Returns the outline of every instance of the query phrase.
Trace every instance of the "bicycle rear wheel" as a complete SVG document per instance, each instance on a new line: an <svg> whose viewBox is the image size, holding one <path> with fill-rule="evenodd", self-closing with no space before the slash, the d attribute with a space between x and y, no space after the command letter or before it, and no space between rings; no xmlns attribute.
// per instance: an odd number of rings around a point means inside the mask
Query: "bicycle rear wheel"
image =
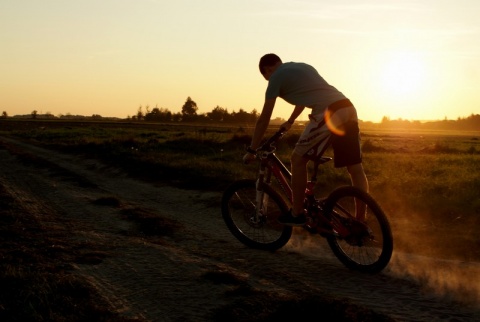
<svg viewBox="0 0 480 322"><path fill-rule="evenodd" d="M337 258L348 268L364 272L373 273L377 273L386 267L390 260L393 250L393 239L391 229L387 218L383 211L376 201L367 193L355 187L348 186L335 189L328 197L325 203L325 214L330 214L333 222L341 222L344 228L349 229L351 233L350 237L339 237L339 235L331 235L327 236L327 240L330 247ZM366 206L366 221L362 223L355 219L355 199L362 201Z"/></svg>
<svg viewBox="0 0 480 322"><path fill-rule="evenodd" d="M263 202L262 208L257 212L257 206L256 201L257 193L255 180L247 179L237 181L230 185L223 194L221 205L222 211L222 216L228 228L231 232L239 241L248 246L253 248L274 251L284 246L289 240L292 234L292 227L282 225L277 222L277 217L288 210L286 204L280 195L269 186L265 186L262 192Z"/></svg>

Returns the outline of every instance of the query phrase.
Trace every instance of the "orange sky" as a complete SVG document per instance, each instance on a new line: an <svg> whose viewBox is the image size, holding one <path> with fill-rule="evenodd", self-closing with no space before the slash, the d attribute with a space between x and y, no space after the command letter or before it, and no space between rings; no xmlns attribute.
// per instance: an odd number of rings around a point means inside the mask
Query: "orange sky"
<svg viewBox="0 0 480 322"><path fill-rule="evenodd" d="M275 52L285 61L301 61L313 64L326 80L340 90L355 103L361 119L378 122L383 117L425 120L464 117L480 112L480 45L479 0L369 1L289 1L257 0L235 1L215 0L190 1L136 0L69 1L57 0L0 0L0 111L6 111L8 115L29 114L35 109L40 113L115 116L123 118L135 114L139 106L162 107L177 113L189 95L198 103L200 113L208 112L218 105L231 111L261 109L266 83L257 70L258 60L264 53ZM275 110L274 116L288 117L292 107L282 101Z"/></svg>

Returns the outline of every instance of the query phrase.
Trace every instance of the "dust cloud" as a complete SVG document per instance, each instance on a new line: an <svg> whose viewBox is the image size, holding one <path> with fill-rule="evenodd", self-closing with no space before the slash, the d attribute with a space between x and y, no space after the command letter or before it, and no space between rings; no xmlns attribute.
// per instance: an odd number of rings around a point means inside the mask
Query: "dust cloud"
<svg viewBox="0 0 480 322"><path fill-rule="evenodd" d="M433 293L445 298L471 305L480 306L480 263L476 262L471 262L433 258L425 256L394 252L391 263L388 268L388 274L400 278L410 280L420 285L425 292Z"/></svg>
<svg viewBox="0 0 480 322"><path fill-rule="evenodd" d="M478 262L447 259L394 250L392 258L388 266L379 274L384 274L393 278L407 281L416 284L422 292L430 294L452 301L480 308L480 263ZM312 235L301 229L297 229L294 233L289 243L285 246L287 250L307 256L312 258L321 257L334 265L342 265L335 257L330 249L326 240L317 235Z"/></svg>

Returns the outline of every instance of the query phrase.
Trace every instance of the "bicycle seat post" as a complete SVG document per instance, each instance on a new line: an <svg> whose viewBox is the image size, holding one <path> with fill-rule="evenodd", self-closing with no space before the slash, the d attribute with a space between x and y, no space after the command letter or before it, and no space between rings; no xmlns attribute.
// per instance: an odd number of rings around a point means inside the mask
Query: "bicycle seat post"
<svg viewBox="0 0 480 322"><path fill-rule="evenodd" d="M318 165L315 161L314 165L314 169L312 174L310 178L311 179L307 181L307 184L305 192L305 204L307 212L310 212L310 208L313 204L313 202L315 199L314 193L314 189L317 179L316 180L317 170Z"/></svg>
<svg viewBox="0 0 480 322"><path fill-rule="evenodd" d="M318 168L320 163L318 161L314 161L313 171L310 177L310 180L308 181L311 185L312 192L313 192L313 188L317 181Z"/></svg>
<svg viewBox="0 0 480 322"><path fill-rule="evenodd" d="M311 209L315 202L314 188L316 184L317 180L318 167L320 163L316 161L315 160L313 171L310 177L310 180L307 181L307 184L305 192L305 206L308 213L310 213Z"/></svg>
<svg viewBox="0 0 480 322"><path fill-rule="evenodd" d="M314 187L316 183L316 181L314 180L309 180L307 183L306 190L305 192L306 196L313 196L314 194Z"/></svg>

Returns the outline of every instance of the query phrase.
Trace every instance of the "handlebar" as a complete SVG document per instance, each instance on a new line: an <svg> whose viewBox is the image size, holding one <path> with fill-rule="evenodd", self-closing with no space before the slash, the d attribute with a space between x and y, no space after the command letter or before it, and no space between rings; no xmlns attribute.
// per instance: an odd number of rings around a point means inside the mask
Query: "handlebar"
<svg viewBox="0 0 480 322"><path fill-rule="evenodd" d="M276 147L275 146L276 142L281 138L282 138L286 131L286 129L282 128L276 132L264 143L256 150L259 151L274 151Z"/></svg>

